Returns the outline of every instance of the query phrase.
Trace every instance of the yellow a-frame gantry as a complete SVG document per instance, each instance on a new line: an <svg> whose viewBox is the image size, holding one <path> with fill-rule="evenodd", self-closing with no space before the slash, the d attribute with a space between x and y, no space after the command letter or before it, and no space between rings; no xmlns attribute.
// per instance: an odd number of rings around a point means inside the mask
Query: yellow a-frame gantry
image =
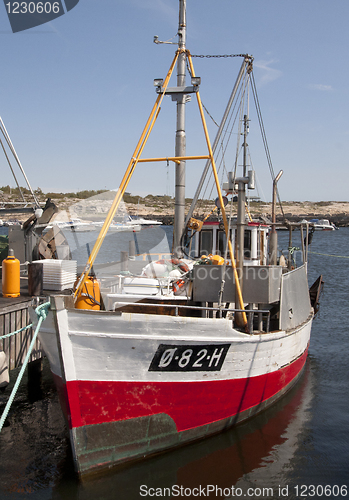
<svg viewBox="0 0 349 500"><path fill-rule="evenodd" d="M230 258L235 280L237 294L240 308L243 312L241 314L244 326L247 327L247 321L239 279L231 241L229 237L229 228L218 177L206 123L199 91L195 91L208 151L208 155L194 156L155 158L142 159L140 158L161 109L161 104L180 53L185 52L192 77L195 77L195 73L191 53L187 50L178 49L173 60L163 84L161 92L157 98L135 149L108 213L86 264L84 270L79 279L74 292L75 300L81 292L85 282L88 277L95 260L114 217L133 174L137 164L142 162L171 161L178 163L181 161L205 159L210 160L222 214L225 232L227 239Z"/></svg>

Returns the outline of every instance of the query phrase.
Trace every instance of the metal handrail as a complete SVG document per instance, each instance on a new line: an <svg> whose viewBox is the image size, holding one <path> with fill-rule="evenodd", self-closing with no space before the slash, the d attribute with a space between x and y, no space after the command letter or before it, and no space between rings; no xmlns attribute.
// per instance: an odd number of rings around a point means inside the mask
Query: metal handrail
<svg viewBox="0 0 349 500"><path fill-rule="evenodd" d="M245 312L248 316L252 316L252 318L254 314L267 314L266 332L269 332L270 328L270 310L260 309L253 309L255 310L244 309L246 310L231 308L228 309L216 307L202 306L192 306L177 304L161 304L155 303L129 302L114 302L113 304L114 310L113 308L114 313L116 310L116 306L139 306L169 308L175 308L175 316L178 316L179 308L183 309L194 310L208 311L229 312Z"/></svg>

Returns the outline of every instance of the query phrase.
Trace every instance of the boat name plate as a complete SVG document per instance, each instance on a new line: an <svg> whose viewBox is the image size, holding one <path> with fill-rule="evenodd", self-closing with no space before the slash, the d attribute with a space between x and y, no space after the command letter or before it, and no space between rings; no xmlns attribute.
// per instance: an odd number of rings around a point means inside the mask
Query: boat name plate
<svg viewBox="0 0 349 500"><path fill-rule="evenodd" d="M170 372L193 371L220 371L224 362L226 355L231 344L186 345L160 344L153 358L148 371L165 371Z"/></svg>

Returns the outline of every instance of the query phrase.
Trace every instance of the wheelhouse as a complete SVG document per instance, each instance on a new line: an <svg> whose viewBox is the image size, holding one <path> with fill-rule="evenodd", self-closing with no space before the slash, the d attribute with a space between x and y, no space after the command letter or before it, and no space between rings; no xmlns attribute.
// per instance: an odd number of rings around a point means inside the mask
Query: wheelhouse
<svg viewBox="0 0 349 500"><path fill-rule="evenodd" d="M218 221L205 221L201 230L195 233L192 238L193 240L190 253L191 257L195 258L199 258L204 255L218 255L224 257L226 250L226 236L223 225ZM244 265L267 265L268 248L268 242L269 226L258 222L247 222L244 232ZM237 234L236 224L230 229L230 235L233 247L236 248Z"/></svg>

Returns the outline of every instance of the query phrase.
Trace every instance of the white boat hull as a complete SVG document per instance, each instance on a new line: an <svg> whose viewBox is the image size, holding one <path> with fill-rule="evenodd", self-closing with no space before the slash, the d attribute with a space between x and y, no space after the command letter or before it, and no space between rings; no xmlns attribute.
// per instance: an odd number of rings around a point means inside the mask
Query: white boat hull
<svg viewBox="0 0 349 500"><path fill-rule="evenodd" d="M233 425L258 413L281 397L296 381L305 363L310 336L312 315L300 326L294 330L250 335L242 333L232 328L232 322L227 319L180 317L145 314L86 311L63 308L63 297L56 297L56 311L51 312L41 329L41 341L49 358L70 430L76 470L81 474L132 460L201 438Z"/></svg>

